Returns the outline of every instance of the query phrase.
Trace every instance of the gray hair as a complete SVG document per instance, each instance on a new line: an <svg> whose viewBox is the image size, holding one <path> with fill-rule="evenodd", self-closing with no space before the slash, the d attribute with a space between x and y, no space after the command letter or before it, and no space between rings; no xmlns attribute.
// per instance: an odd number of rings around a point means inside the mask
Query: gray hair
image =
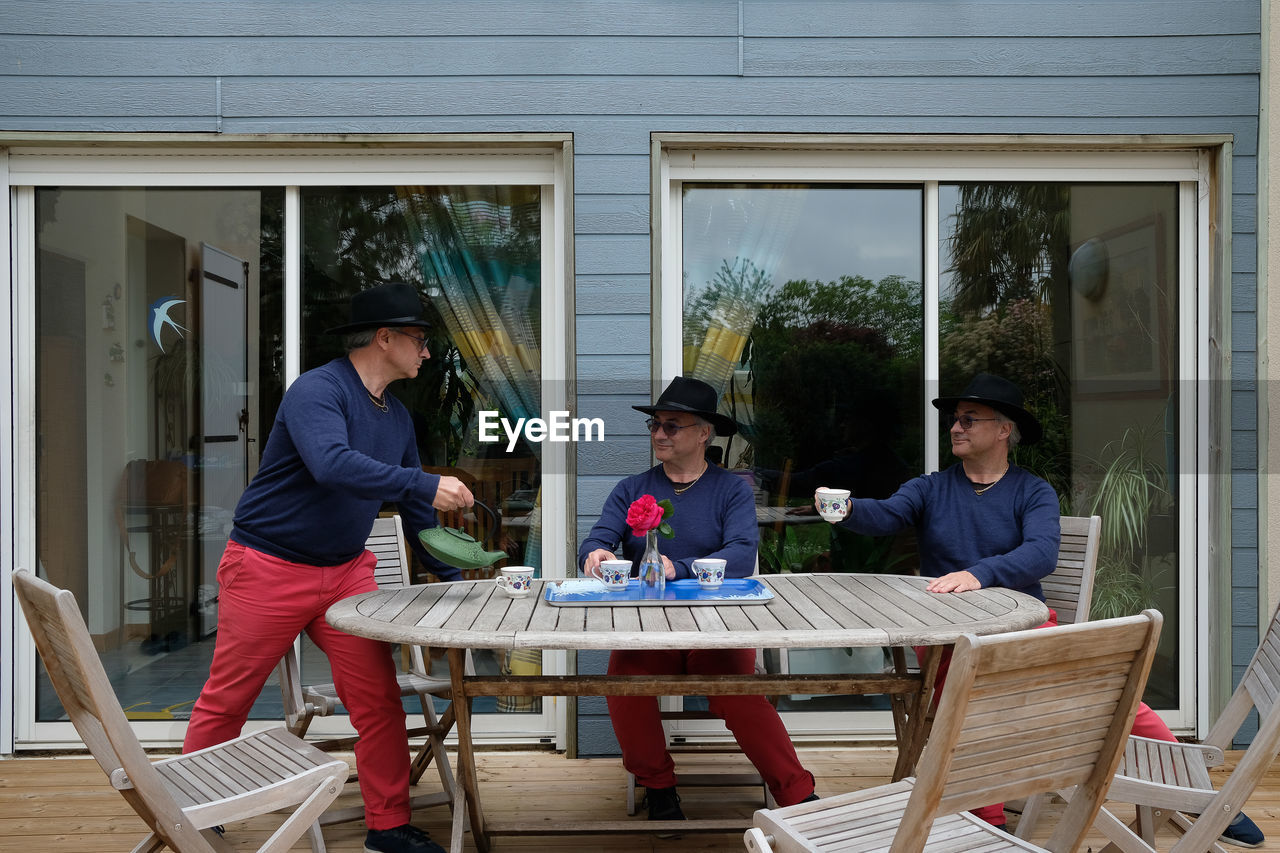
<svg viewBox="0 0 1280 853"><path fill-rule="evenodd" d="M343 336L343 344L345 352L349 353L367 346L373 342L377 329L363 329L350 332Z"/></svg>
<svg viewBox="0 0 1280 853"><path fill-rule="evenodd" d="M693 415L694 419L696 425L708 427L711 429L711 434L707 436L704 444L709 446L711 441L715 436L715 425L713 424L707 419L697 415Z"/></svg>
<svg viewBox="0 0 1280 853"><path fill-rule="evenodd" d="M1010 433L1007 441L1009 449L1011 450L1018 446L1021 440L1021 434L1018 424L1012 419L997 410L996 414L999 422L1010 424Z"/></svg>

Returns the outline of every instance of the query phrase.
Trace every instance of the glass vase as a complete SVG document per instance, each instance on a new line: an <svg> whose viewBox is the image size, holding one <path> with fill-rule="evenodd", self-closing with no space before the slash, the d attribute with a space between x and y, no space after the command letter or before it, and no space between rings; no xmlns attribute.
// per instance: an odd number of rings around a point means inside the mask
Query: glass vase
<svg viewBox="0 0 1280 853"><path fill-rule="evenodd" d="M662 598L665 591L665 573L658 547L657 536L657 529L647 531L646 537L645 550L639 564L639 577L643 598Z"/></svg>

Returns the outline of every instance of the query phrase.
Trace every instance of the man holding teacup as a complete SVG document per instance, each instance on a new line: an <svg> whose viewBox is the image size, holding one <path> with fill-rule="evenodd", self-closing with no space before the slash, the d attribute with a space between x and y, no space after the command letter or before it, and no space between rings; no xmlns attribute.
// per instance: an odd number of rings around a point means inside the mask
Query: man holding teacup
<svg viewBox="0 0 1280 853"><path fill-rule="evenodd" d="M890 535L910 527L916 530L921 574L932 578L925 589L935 593L959 593L989 587L1013 589L1045 601L1040 581L1055 570L1060 537L1060 510L1056 494L1045 480L1008 461L1012 447L1037 442L1043 433L1040 423L1024 406L1023 394L1017 385L1001 377L980 372L959 395L936 398L931 403L949 418L951 449L958 462L945 470L906 481L894 495L882 500L850 498L839 482L815 491L815 504L823 518L862 535ZM1158 715L1144 703L1140 705L1131 733L1153 739L1171 741L1176 739ZM993 825L1004 825L1003 803L973 810L975 814ZM1230 830L1263 840L1255 825L1243 813ZM951 660L947 649L937 672L936 687L940 696ZM1057 624L1057 614L1052 609L1044 627Z"/></svg>
<svg viewBox="0 0 1280 853"><path fill-rule="evenodd" d="M735 421L717 412L717 394L710 385L692 378L676 377L653 405L632 407L651 416L648 423L656 466L619 482L607 499L601 516L578 551L578 563L585 576L598 577L602 561L615 560L617 550L636 567L645 547L645 538L632 534L627 523L628 508L641 495L670 500L674 509L668 520L676 535L662 541L661 556L668 580L694 577L693 561L703 557L725 559L725 577L747 577L755 572L758 533L753 492L742 479L707 461L707 447L713 434L724 436L736 433ZM780 805L791 805L814 797L814 776L802 767L776 709L762 696L708 696L710 711L725 723ZM656 696L608 696L607 703L625 767L645 789L650 820L683 820L674 765L668 750ZM702 650L614 650L607 665L609 675L749 674L755 671L755 649L706 649Z"/></svg>

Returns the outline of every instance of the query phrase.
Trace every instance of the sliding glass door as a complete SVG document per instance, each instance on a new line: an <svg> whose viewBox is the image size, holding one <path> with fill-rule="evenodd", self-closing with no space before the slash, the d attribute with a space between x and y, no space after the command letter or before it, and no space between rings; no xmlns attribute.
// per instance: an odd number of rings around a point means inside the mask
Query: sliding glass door
<svg viewBox="0 0 1280 853"><path fill-rule="evenodd" d="M34 535L19 544L43 577L75 593L123 707L146 741L176 745L206 677L219 626L217 566L231 531L237 501L254 472L284 391L297 374L342 355L340 339L323 331L345 321L350 295L377 282L400 279L417 288L432 321L429 359L418 377L390 387L414 416L423 468L464 479L478 499L475 509L441 519L506 555L490 569L466 572L477 578L507 563L548 567L556 575L569 563L560 537L544 537L544 524L566 524L563 483L543 514L543 447L562 471L564 445L480 443L477 422L484 411L512 420L565 406L561 383L548 394L541 380L548 364L562 371L564 355L543 349L543 329L562 330L568 318L547 313L563 262L551 231L560 215L551 153L519 159L524 171L505 169L497 183L423 154L401 182L350 185L361 158L339 158L344 183L323 182L324 161L279 159L285 172L244 185L193 169L186 184L165 170L189 167L155 157L155 184L126 157L114 182L109 156L90 180L56 180L56 162L31 186L17 190L17 233L31 235L18 268L33 331L21 333L35 377L30 393L34 432L25 467L35 488L28 515ZM479 708L478 731L506 738L542 739L555 732L555 721L539 700L500 697ZM20 711L19 741L55 744L76 737L33 654L33 708ZM480 671L539 672L543 655L477 655ZM282 719L278 686L270 682L253 708L251 720L264 726ZM325 657L304 640L303 681L329 680ZM426 565L412 559L415 582L437 581ZM316 732L345 730L342 718L317 722ZM235 154L213 157L222 170L235 171Z"/></svg>
<svg viewBox="0 0 1280 853"><path fill-rule="evenodd" d="M1013 460L1053 484L1064 515L1101 515L1104 535L1092 607L1095 618L1160 608L1167 624L1145 699L1175 726L1189 726L1195 699L1185 662L1195 636L1188 623L1195 584L1194 477L1180 477L1194 461L1198 437L1186 417L1196 392L1178 393L1192 371L1184 311L1195 288L1193 195L1190 181L1021 180L972 182L918 179L901 160L886 169L839 153L811 159L773 151L750 169L755 176L786 175L785 180L734 181L735 168L745 170L750 152L726 152L722 161L700 149L695 165L684 151L670 154L663 240L663 304L682 304L680 322L664 322L661 373L695 375L718 388L722 412L739 423L739 435L718 441L720 462L753 482L758 504L761 572L913 572L919 569L912 530L885 537L861 536L822 522L811 506L816 486L848 487L858 497L888 497L905 479L956 463L930 399L960 389L981 370L1018 382L1047 433L1043 442L1016 449ZM780 700L793 733L827 734L886 731L888 715L862 715L860 723L830 712L888 707L874 698L794 696ZM767 663L796 672L875 672L887 664L882 650L834 649L782 656L766 651ZM945 158L919 166L920 173L946 175ZM684 724L685 734L713 730L704 724ZM1053 156L1045 154L1039 169L1053 172ZM989 174L1000 175L999 159L992 157Z"/></svg>

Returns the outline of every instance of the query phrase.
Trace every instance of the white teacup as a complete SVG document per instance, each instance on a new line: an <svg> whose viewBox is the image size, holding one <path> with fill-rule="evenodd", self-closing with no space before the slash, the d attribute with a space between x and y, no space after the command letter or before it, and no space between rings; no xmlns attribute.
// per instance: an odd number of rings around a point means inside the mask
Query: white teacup
<svg viewBox="0 0 1280 853"><path fill-rule="evenodd" d="M612 591L625 590L628 586L631 576L632 563L628 560L605 560L600 562L599 567L602 582L607 589Z"/></svg>
<svg viewBox="0 0 1280 853"><path fill-rule="evenodd" d="M532 589L532 582L535 571L534 567L524 566L514 566L501 569L499 574L494 578L495 582L500 589L512 597L522 597L529 594Z"/></svg>
<svg viewBox="0 0 1280 853"><path fill-rule="evenodd" d="M720 587L724 581L726 565L726 560L718 558L700 558L694 560L692 565L694 574L701 588L708 589L714 589Z"/></svg>
<svg viewBox="0 0 1280 853"><path fill-rule="evenodd" d="M835 489L822 487L816 490L815 499L819 513L823 519L829 522L839 522L847 516L851 505L851 492L847 489Z"/></svg>

